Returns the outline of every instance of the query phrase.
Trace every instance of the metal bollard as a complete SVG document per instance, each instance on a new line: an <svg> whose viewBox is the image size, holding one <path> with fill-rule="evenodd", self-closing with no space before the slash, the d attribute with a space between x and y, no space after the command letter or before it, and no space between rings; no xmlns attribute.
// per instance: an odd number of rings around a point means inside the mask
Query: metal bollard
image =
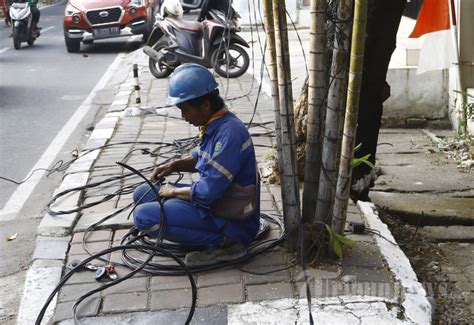
<svg viewBox="0 0 474 325"><path fill-rule="evenodd" d="M136 103L139 104L141 103L140 92L140 88L138 76L138 66L137 64L133 64L133 75L135 84L134 86L136 98Z"/></svg>

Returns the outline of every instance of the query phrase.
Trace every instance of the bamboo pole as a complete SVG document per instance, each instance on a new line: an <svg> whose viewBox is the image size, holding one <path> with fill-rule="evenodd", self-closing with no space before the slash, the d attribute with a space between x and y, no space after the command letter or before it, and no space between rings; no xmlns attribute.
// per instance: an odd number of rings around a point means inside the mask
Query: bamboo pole
<svg viewBox="0 0 474 325"><path fill-rule="evenodd" d="M290 234L287 241L287 247L290 252L294 252L298 249L299 237L297 232L300 221L300 207L296 155L296 141L294 121L293 102L290 63L288 41L288 33L286 19L285 0L273 0L273 14L275 30L275 39L278 79L279 91L281 132L283 177L281 180L281 190L284 194L283 201L285 230Z"/></svg>
<svg viewBox="0 0 474 325"><path fill-rule="evenodd" d="M327 22L326 11L326 0L311 0L311 10L310 44L309 67L308 100L307 127L307 135L306 144L303 201L303 209L302 213L304 223L309 222L313 220L315 215L320 174L321 164L321 152L322 132L324 125L321 121L323 114L327 86L326 83L326 61L327 43L326 26Z"/></svg>
<svg viewBox="0 0 474 325"><path fill-rule="evenodd" d="M336 33L334 40L334 47L332 60L326 118L322 152L322 156L319 187L316 211L316 220L323 223L329 223L331 218L336 186L337 158L338 146L340 138L342 121L344 110L347 80L347 63L346 56L349 50L350 24L349 22L352 14L352 10L353 0L340 0L338 4L337 14Z"/></svg>
<svg viewBox="0 0 474 325"><path fill-rule="evenodd" d="M282 179L282 171L281 164L282 160L281 145L281 133L280 110L279 94L277 74L277 69L276 56L274 27L272 7L272 0L263 0L264 23L266 36L266 61L270 80L271 94L275 119L275 128L277 151L280 164L280 179Z"/></svg>
<svg viewBox="0 0 474 325"><path fill-rule="evenodd" d="M346 111L339 169L339 175L337 183L335 202L333 211L332 226L333 230L341 234L343 233L346 220L348 202L350 193L351 178L352 172L352 160L354 156L354 149L357 126L362 77L363 72L366 30L367 16L367 0L355 0L353 32L352 30L351 55L349 73L349 80L347 92L347 96Z"/></svg>

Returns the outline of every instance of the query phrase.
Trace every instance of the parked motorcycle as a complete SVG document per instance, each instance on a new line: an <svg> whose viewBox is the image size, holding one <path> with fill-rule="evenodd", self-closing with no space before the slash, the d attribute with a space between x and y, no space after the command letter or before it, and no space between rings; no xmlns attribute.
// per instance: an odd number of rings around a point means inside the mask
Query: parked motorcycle
<svg viewBox="0 0 474 325"><path fill-rule="evenodd" d="M154 28L143 50L149 57L149 67L152 74L157 78L167 77L176 67L183 63L197 63L208 68L213 68L217 74L224 77L235 78L240 76L247 71L249 64L249 57L244 47L249 48L249 44L237 34L239 27L234 21L227 19L225 13L217 10L212 10L208 13L211 18L201 22L184 20L176 16L157 16Z"/></svg>
<svg viewBox="0 0 474 325"><path fill-rule="evenodd" d="M36 38L38 38L40 34L38 29L32 32L31 29L32 16L29 4L26 2L13 2L9 9L10 19L11 17L12 30L13 44L15 49L20 49L22 42L27 42L30 46L34 44Z"/></svg>

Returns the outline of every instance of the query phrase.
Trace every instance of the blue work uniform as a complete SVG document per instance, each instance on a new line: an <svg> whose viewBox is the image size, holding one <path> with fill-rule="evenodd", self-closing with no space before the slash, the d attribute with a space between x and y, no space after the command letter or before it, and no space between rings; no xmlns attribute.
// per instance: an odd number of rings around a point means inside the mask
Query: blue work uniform
<svg viewBox="0 0 474 325"><path fill-rule="evenodd" d="M211 248L222 243L225 235L234 242L247 246L253 241L259 228L260 204L260 193L257 173L255 153L251 138L244 124L233 113L228 113L208 124L205 130L198 148L191 153L197 159L196 168L200 175L199 179L191 184L191 202L174 198L165 201L163 206L166 219L165 238L177 242L190 246L206 246ZM220 198L233 181L243 186L257 184L257 202L254 214L244 221L228 220L211 212L211 205ZM134 220L137 227L143 231L159 223L160 217L160 207L154 196L145 183L134 192L134 200L138 205L134 213Z"/></svg>

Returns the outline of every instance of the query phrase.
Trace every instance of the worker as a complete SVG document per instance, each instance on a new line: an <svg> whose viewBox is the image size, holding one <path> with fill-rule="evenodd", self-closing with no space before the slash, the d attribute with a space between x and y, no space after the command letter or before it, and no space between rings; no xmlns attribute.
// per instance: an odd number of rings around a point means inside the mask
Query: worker
<svg viewBox="0 0 474 325"><path fill-rule="evenodd" d="M259 200L260 193L254 146L246 127L234 114L229 111L219 93L217 82L207 69L197 64L183 64L177 68L170 78L168 103L177 106L184 120L200 129L200 144L190 155L159 166L154 169L151 179L160 195L161 203L146 183L136 189L133 196L136 207L134 213L134 222L137 228L151 236L157 236L159 232L160 219L165 216L164 238L197 249L186 254L185 263L189 266L199 266L217 262L227 262L244 256L250 243L254 240L259 228L260 207ZM173 173L179 172L199 172L199 179L191 184L160 185L158 181Z"/></svg>

